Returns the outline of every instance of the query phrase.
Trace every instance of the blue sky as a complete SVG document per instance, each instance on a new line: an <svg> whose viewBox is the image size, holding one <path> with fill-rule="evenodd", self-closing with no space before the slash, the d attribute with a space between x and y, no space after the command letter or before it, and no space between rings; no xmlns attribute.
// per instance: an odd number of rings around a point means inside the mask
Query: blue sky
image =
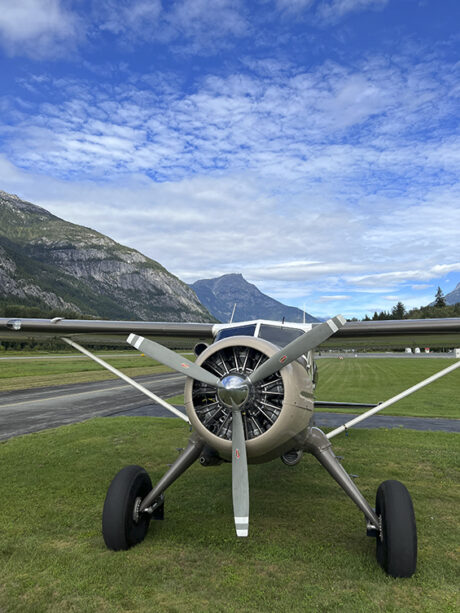
<svg viewBox="0 0 460 613"><path fill-rule="evenodd" d="M460 136L459 132L460 72L460 3L455 0L182 0L175 2L145 0L0 0L0 189L18 194L63 218L93 228L152 257L186 282L238 271L269 295L321 317L336 313L361 317L376 310L389 310L400 299L409 307L430 303L439 284L447 294L460 280Z"/></svg>

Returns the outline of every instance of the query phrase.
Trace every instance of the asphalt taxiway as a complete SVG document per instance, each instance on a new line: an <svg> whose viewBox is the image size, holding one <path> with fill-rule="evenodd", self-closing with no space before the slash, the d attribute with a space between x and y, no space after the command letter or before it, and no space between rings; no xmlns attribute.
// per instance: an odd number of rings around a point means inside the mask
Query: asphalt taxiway
<svg viewBox="0 0 460 613"><path fill-rule="evenodd" d="M143 394L122 381L116 380L98 382L84 383L7 392L0 393L0 441L20 435L82 421L95 417L128 416L174 417L170 412L148 400ZM416 430L433 431L460 432L460 420L452 419L389 416L384 414L374 416L354 427L361 428L407 428ZM157 395L164 399L183 393L185 376L174 373L165 373L157 375L136 377L136 380ZM355 414L315 412L315 424L320 427L336 427L354 418Z"/></svg>
<svg viewBox="0 0 460 613"><path fill-rule="evenodd" d="M7 392L0 393L0 441L19 435L86 420L93 417L123 414L134 414L135 410L146 405L147 398L140 392L121 380L109 380L100 382L82 383ZM166 373L158 375L137 377L136 380L152 392L164 399L183 393L185 376L174 373ZM169 412L161 406L149 404L154 416L172 416Z"/></svg>

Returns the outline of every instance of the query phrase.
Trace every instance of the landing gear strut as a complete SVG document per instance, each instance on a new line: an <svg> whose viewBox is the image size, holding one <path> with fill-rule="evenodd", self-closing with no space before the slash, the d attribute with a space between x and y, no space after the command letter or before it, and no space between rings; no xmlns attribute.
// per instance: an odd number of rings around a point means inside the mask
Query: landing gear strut
<svg viewBox="0 0 460 613"><path fill-rule="evenodd" d="M387 574L393 577L410 577L415 572L417 556L417 539L415 517L411 498L408 491L402 483L390 480L382 483L378 489L376 499L376 509L372 509L353 481L338 460L327 437L320 429L313 427L306 434L302 447L316 457L347 494L364 514L367 521L368 535L377 537L377 560Z"/></svg>
<svg viewBox="0 0 460 613"><path fill-rule="evenodd" d="M129 549L142 541L146 536L151 518L156 519L163 519L164 509L164 491L201 455L204 445L203 441L192 434L189 440L187 447L170 467L153 489L149 475L142 467L134 465L123 468L114 478L108 490L103 509L102 530L104 541L108 548L115 551Z"/></svg>

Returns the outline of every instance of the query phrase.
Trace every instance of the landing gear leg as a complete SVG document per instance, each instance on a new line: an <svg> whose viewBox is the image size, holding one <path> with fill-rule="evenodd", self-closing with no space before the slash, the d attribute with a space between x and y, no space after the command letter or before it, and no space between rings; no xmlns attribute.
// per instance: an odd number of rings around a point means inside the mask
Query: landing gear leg
<svg viewBox="0 0 460 613"><path fill-rule="evenodd" d="M128 466L121 470L114 478L109 488L104 505L102 523L102 529L104 540L108 548L115 551L128 549L141 542L146 536L151 518L156 519L163 519L164 509L164 492L201 454L204 444L202 440L192 434L186 448L152 490L151 479L141 466Z"/></svg>
<svg viewBox="0 0 460 613"><path fill-rule="evenodd" d="M319 428L313 427L308 432L304 441L303 449L315 456L318 460L364 514L368 524L368 532L371 531L379 532L379 521L376 513L370 506L340 462L333 452L331 443Z"/></svg>
<svg viewBox="0 0 460 613"><path fill-rule="evenodd" d="M152 512L155 510L151 508L169 486L183 474L200 456L204 446L204 442L195 435L192 434L185 449L171 466L165 474L142 501L139 508L139 513Z"/></svg>
<svg viewBox="0 0 460 613"><path fill-rule="evenodd" d="M313 454L365 515L367 522L367 535L376 537L377 542L376 553L378 562L386 573L393 577L410 577L415 572L417 556L417 539L415 518L411 498L408 491L402 483L390 480L382 483L378 489L376 499L376 510L374 511L367 502L332 450L331 443L322 431L317 428L310 428L303 442L303 449Z"/></svg>

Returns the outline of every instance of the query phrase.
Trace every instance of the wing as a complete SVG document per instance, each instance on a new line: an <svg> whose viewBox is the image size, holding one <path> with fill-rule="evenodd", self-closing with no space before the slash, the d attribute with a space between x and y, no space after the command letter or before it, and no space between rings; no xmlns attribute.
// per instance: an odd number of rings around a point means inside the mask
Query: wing
<svg viewBox="0 0 460 613"><path fill-rule="evenodd" d="M100 320L74 320L58 318L50 319L14 318L0 318L0 339L10 340L70 337L80 341L95 342L125 341L127 336L132 333L149 338L169 338L212 339L215 324L209 323L122 321ZM460 346L460 318L434 319L348 322L321 346L339 345L344 346L360 346L385 345L394 347L415 344L422 346L431 346L439 341L443 345Z"/></svg>
<svg viewBox="0 0 460 613"><path fill-rule="evenodd" d="M0 318L0 340L45 339L68 337L81 342L96 343L125 342L128 335L132 333L150 338L161 338L165 340L184 339L212 339L213 323L152 322L134 321L90 320L73 320L60 318L48 319L16 318Z"/></svg>
<svg viewBox="0 0 460 613"><path fill-rule="evenodd" d="M360 348L377 346L382 347L395 348L408 346L431 347L460 346L460 318L441 318L437 319L418 319L348 322L339 330L323 346L335 346Z"/></svg>

